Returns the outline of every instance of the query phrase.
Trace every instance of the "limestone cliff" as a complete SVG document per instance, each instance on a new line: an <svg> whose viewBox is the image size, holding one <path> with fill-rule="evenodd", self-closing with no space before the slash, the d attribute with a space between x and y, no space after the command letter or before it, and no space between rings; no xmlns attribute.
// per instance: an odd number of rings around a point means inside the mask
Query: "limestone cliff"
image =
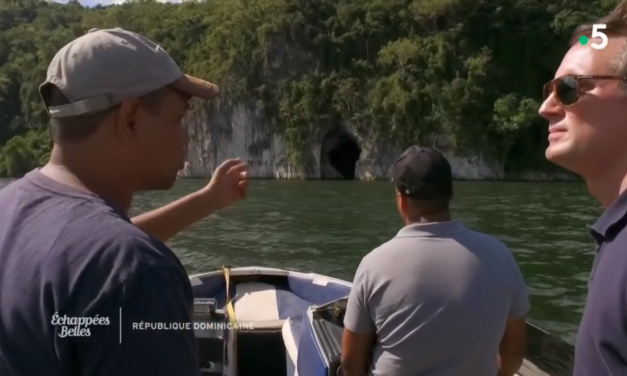
<svg viewBox="0 0 627 376"><path fill-rule="evenodd" d="M260 108L259 102L251 101L228 105L220 103L210 108L194 107L186 120L186 126L189 132L190 140L185 169L180 173L180 177L208 177L224 159L237 157L247 161L250 167L249 172L251 178L286 179L347 179L372 180L389 178L389 168L402 151L389 143L366 139L356 132L350 124L322 126L307 150L303 151L305 161L302 166L294 166L290 164L283 136L274 131ZM477 156L461 156L452 151L444 151L452 166L456 178L462 180L500 180L506 177L496 164ZM569 177L536 173L529 173L515 177L524 180L563 180Z"/></svg>

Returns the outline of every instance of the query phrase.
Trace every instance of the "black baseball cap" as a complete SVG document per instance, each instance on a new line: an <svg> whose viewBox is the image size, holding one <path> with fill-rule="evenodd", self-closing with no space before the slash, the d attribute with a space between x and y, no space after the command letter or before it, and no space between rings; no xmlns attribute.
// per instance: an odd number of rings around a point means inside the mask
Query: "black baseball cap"
<svg viewBox="0 0 627 376"><path fill-rule="evenodd" d="M431 148L421 147L414 145L407 149L397 160L394 164L391 172L393 181L398 191L403 195L407 197L422 200L451 199L453 191L453 184L452 169L446 158L439 152Z"/></svg>

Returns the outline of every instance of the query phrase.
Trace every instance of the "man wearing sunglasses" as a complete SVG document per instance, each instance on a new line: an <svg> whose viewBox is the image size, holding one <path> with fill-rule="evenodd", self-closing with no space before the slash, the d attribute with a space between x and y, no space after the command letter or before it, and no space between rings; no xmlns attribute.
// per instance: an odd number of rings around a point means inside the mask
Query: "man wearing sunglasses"
<svg viewBox="0 0 627 376"><path fill-rule="evenodd" d="M413 146L403 153L392 168L397 207L405 225L394 238L365 256L358 267L348 301L342 347L342 366L346 376L363 376L369 371L378 376L433 375L514 375L521 365L526 344L526 329L525 316L529 308L526 284L513 256L504 244L491 236L468 229L460 221L451 219L449 204L453 195L452 168L444 156L432 149Z"/></svg>
<svg viewBox="0 0 627 376"><path fill-rule="evenodd" d="M588 296L576 343L574 376L627 375L627 141L627 9L627 3L623 2L609 15L593 24L583 25L576 30L571 41L571 46L558 69L554 80L545 85L545 100L538 113L549 121L549 145L545 154L549 160L583 177L591 194L598 200L605 210L601 216L590 228L590 234L598 246L588 285ZM590 37L590 42L584 45L578 42L581 36Z"/></svg>

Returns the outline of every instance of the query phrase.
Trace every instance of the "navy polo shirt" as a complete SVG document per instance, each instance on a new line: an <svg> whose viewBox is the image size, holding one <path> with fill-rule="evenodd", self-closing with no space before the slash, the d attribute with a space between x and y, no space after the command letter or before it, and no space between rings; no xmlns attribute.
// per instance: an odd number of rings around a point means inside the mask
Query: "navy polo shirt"
<svg viewBox="0 0 627 376"><path fill-rule="evenodd" d="M590 233L598 246L588 287L588 298L576 341L574 376L610 376L627 375L627 200L627 191L625 191L604 213L590 229Z"/></svg>
<svg viewBox="0 0 627 376"><path fill-rule="evenodd" d="M164 244L134 226L129 218L96 195L63 185L36 170L0 189L0 376L77 376L201 376L194 331L182 324L192 321L193 291L185 269L174 253ZM158 323L179 323L184 330L156 330ZM141 323L157 324L150 329L139 330Z"/></svg>

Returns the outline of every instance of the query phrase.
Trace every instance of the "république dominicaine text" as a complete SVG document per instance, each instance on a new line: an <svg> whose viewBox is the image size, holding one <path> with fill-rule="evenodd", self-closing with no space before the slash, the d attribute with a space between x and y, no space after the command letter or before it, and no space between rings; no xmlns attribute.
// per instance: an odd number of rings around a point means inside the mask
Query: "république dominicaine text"
<svg viewBox="0 0 627 376"><path fill-rule="evenodd" d="M133 330L192 330L190 329L198 330L226 330L239 329L250 330L254 329L252 324L248 323L234 323L236 324L220 322L183 322L179 323L175 322L174 323L158 322L135 322L131 325Z"/></svg>

